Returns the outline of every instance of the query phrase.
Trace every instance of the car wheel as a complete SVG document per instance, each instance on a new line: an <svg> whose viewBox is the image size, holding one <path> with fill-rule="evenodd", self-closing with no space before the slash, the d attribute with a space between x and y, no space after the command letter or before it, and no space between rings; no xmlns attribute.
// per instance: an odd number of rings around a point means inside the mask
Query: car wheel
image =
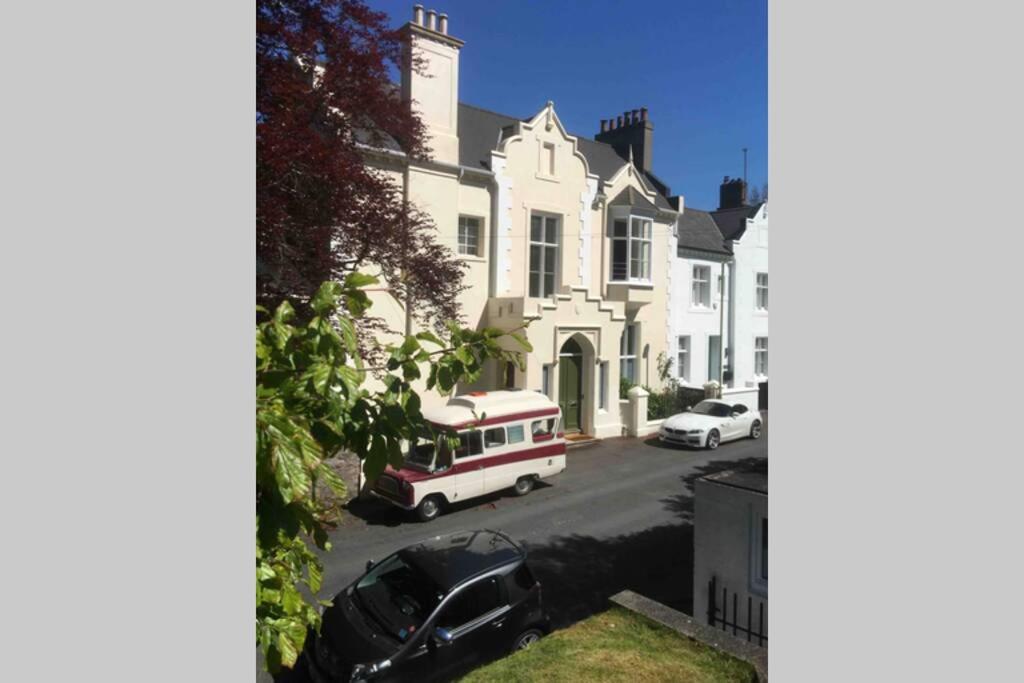
<svg viewBox="0 0 1024 683"><path fill-rule="evenodd" d="M761 434L761 423L759 420L755 420L752 424L750 432L750 438L756 439L760 438Z"/></svg>
<svg viewBox="0 0 1024 683"><path fill-rule="evenodd" d="M717 448L720 442L720 436L718 430L712 429L708 434L706 440L706 449L713 450Z"/></svg>
<svg viewBox="0 0 1024 683"><path fill-rule="evenodd" d="M524 476L517 480L513 488L515 495L519 496L523 496L529 493L533 489L535 481L532 476Z"/></svg>
<svg viewBox="0 0 1024 683"><path fill-rule="evenodd" d="M512 650L514 651L525 650L538 641L543 636L543 632L539 629L533 628L522 633L515 639Z"/></svg>
<svg viewBox="0 0 1024 683"><path fill-rule="evenodd" d="M423 499L416 509L417 516L421 522L429 522L439 516L440 512L440 502L437 496L431 495Z"/></svg>

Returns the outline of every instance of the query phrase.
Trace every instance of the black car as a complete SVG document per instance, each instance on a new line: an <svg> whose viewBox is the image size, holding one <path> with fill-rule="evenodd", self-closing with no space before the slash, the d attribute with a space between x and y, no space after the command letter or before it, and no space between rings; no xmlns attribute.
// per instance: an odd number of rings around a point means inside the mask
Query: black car
<svg viewBox="0 0 1024 683"><path fill-rule="evenodd" d="M308 639L305 655L310 677L315 681L410 681L445 680L501 655L529 646L549 630L550 619L541 606L541 587L526 564L526 551L504 534L488 530L456 532L433 538L400 550L378 563L368 563L366 574L335 596L332 606L325 611L320 635Z"/></svg>

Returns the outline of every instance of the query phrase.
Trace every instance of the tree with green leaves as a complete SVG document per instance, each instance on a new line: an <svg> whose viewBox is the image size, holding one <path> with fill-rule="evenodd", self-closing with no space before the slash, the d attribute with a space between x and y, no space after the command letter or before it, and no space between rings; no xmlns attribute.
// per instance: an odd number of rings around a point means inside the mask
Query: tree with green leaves
<svg viewBox="0 0 1024 683"><path fill-rule="evenodd" d="M423 424L419 397L411 385L421 378L421 365L429 364L426 388L449 394L458 383L476 381L487 360L523 362L521 354L503 347L503 338L513 338L525 352L532 348L521 334L493 329L473 330L449 324L447 343L428 330L405 338L401 344L388 347L388 361L381 367L366 367L359 353L358 324L371 304L362 287L378 282L375 277L353 272L343 282L325 282L310 300L311 316L300 323L291 304L285 300L272 312L258 307L261 322L257 325L256 468L256 622L257 640L269 671L294 666L309 629L319 630L321 606L330 603L319 599L323 565L313 548L330 550L326 525L331 511L316 495L320 483L342 498L346 485L330 465L330 459L347 450L361 459L367 479L372 482L387 466L400 467L403 461L402 443L414 442ZM369 372L374 371L375 389L365 386Z"/></svg>

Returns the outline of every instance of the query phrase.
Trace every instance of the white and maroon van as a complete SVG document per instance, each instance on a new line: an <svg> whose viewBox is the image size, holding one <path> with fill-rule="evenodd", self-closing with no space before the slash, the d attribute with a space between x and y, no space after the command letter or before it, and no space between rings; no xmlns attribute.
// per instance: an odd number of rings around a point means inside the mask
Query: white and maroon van
<svg viewBox="0 0 1024 683"><path fill-rule="evenodd" d="M511 487L516 495L525 495L531 491L536 480L559 473L566 467L566 442L560 429L561 413L558 405L542 394L532 391L503 390L488 392L476 392L452 398L443 408L422 413L437 435L437 442L428 431L409 449L404 466L397 471L389 467L376 480L372 493L406 510L415 510L421 520L428 521L437 517L443 504L466 500ZM453 453L441 433L444 429L457 431L459 444Z"/></svg>

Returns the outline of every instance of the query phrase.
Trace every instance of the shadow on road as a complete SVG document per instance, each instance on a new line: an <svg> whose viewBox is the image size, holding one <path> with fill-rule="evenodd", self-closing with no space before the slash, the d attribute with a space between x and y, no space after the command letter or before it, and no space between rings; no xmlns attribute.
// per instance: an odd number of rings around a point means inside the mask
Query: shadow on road
<svg viewBox="0 0 1024 683"><path fill-rule="evenodd" d="M361 519L369 526L381 526L394 527L403 524L420 524L414 511L407 511L375 498L365 499L357 498L350 501L343 507L351 516ZM468 509L494 507L497 502L506 499L517 498L510 488L467 500L447 504L441 514L456 513ZM535 482L534 492L549 488L553 484L540 480Z"/></svg>
<svg viewBox="0 0 1024 683"><path fill-rule="evenodd" d="M611 595L628 588L672 607L689 612L692 608L692 526L685 524L656 527L632 534L606 539L575 535L556 538L550 543L528 546L528 562L543 587L544 605L550 610L554 628L563 628L606 609Z"/></svg>
<svg viewBox="0 0 1024 683"><path fill-rule="evenodd" d="M685 522L692 523L694 507L694 490L696 480L705 476L728 470L755 471L767 472L768 462L766 458L760 457L746 457L748 458L715 460L696 467L695 471L679 477L685 487L681 493L661 500L667 510L677 513Z"/></svg>

